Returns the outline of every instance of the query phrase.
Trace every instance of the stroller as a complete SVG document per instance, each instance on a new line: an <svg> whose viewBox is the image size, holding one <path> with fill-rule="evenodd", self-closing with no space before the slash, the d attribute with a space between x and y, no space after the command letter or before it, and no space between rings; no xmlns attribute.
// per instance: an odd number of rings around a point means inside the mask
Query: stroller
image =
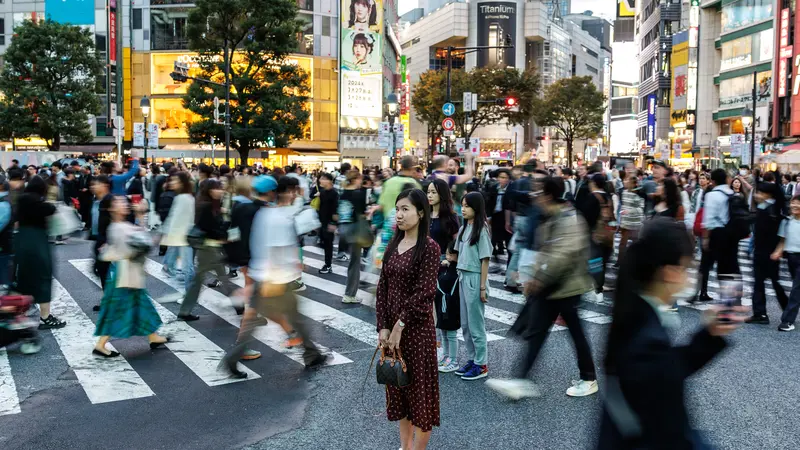
<svg viewBox="0 0 800 450"><path fill-rule="evenodd" d="M19 351L24 354L33 354L39 352L41 348L37 322L26 316L26 313L32 305L33 298L31 296L19 295L2 295L0 298L0 348L6 347L19 342Z"/></svg>

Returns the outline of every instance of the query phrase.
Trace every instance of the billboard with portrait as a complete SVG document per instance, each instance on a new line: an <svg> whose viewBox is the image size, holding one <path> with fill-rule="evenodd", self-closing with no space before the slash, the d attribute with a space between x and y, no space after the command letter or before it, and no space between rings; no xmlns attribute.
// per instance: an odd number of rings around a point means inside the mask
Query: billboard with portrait
<svg viewBox="0 0 800 450"><path fill-rule="evenodd" d="M342 0L340 31L340 63L341 71L340 110L341 120L346 117L381 118L382 102L383 29L383 0Z"/></svg>
<svg viewBox="0 0 800 450"><path fill-rule="evenodd" d="M506 44L507 38L510 38L511 45L515 45L516 36L517 2L484 2L477 5L478 12L477 16L478 30L477 41L479 46L502 46ZM515 66L515 48L502 49L498 48L479 51L477 55L477 67L496 66Z"/></svg>

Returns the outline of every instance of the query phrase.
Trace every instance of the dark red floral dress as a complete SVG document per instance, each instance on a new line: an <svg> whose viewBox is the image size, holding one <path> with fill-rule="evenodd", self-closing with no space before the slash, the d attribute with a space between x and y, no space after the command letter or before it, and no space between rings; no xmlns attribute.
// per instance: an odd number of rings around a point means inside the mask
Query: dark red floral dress
<svg viewBox="0 0 800 450"><path fill-rule="evenodd" d="M403 388L388 386L386 392L388 420L396 421L406 418L424 432L431 431L433 426L440 426L439 383L433 308L438 270L440 263L440 251L437 243L429 237L421 260L415 265L413 259L414 247L401 254L395 253L384 263L378 287L376 306L378 331L385 329L392 330L397 320L402 320L405 325L401 338L400 347L411 378L411 385Z"/></svg>

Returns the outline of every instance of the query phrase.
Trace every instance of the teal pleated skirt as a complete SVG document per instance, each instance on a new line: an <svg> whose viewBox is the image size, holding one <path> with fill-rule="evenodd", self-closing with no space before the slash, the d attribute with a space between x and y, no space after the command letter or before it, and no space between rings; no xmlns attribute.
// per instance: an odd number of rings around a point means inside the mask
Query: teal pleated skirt
<svg viewBox="0 0 800 450"><path fill-rule="evenodd" d="M117 338L126 338L134 336L146 336L158 330L162 323L161 319L145 289L116 288L116 265L112 264L109 273L105 291L100 305L100 309L96 325L95 336L111 336Z"/></svg>

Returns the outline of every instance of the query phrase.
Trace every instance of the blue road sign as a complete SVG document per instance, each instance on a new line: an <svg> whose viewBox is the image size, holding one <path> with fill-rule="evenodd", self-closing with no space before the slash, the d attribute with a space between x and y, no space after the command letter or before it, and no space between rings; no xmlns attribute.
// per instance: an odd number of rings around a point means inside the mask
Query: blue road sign
<svg viewBox="0 0 800 450"><path fill-rule="evenodd" d="M442 109L443 113L447 116L452 116L455 112L455 107L453 103L448 102L443 105Z"/></svg>

